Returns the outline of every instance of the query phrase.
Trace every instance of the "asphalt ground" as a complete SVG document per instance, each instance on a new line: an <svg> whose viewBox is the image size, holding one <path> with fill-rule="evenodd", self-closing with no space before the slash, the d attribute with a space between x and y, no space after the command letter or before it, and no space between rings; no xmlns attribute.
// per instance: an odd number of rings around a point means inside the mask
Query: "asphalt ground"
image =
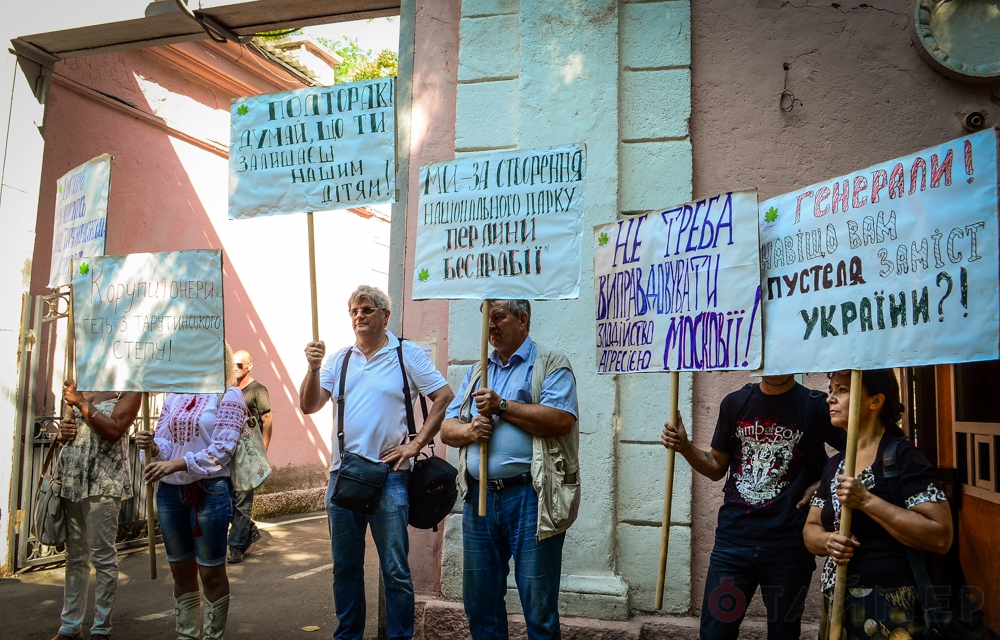
<svg viewBox="0 0 1000 640"><path fill-rule="evenodd" d="M226 638L301 638L305 640L331 637L337 625L332 594L332 568L326 515L317 513L290 516L270 521L257 521L263 538L252 546L242 563L227 567L232 590ZM148 552L144 549L119 555L120 581L113 617L112 637L118 639L172 640L177 637L174 628L172 581L162 544L156 547L158 580L150 580ZM0 639L50 640L58 631L63 597L64 567L22 573L13 578L0 580ZM377 555L370 534L366 545L365 584L367 607L366 639L377 637L378 577ZM84 623L84 638L88 637L93 617L94 575L92 570L87 613ZM320 627L314 631L304 631L303 627Z"/></svg>

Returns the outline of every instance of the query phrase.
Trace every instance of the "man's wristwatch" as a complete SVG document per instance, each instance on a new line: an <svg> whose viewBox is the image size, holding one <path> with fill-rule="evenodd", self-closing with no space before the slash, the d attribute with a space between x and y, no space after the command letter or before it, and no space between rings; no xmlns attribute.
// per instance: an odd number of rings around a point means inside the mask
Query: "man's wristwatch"
<svg viewBox="0 0 1000 640"><path fill-rule="evenodd" d="M499 402L497 415L500 416L508 409L508 403L506 399L501 398Z"/></svg>

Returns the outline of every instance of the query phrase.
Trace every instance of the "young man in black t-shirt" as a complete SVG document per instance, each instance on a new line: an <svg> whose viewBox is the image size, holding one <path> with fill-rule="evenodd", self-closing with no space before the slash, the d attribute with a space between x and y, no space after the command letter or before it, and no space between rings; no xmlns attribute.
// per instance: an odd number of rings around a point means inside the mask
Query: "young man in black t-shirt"
<svg viewBox="0 0 1000 640"><path fill-rule="evenodd" d="M760 384L750 385L728 395L722 402L710 452L693 447L682 424L665 424L660 442L684 456L695 471L715 481L727 476L705 588L700 632L701 640L727 640L736 638L749 602L759 585L767 612L768 640L799 640L801 627L801 616L816 560L804 546L802 531L808 511L808 502L815 490L827 459L824 442L842 450L845 444L845 431L832 427L824 393L805 388L789 376L764 376Z"/></svg>
<svg viewBox="0 0 1000 640"><path fill-rule="evenodd" d="M261 429L265 450L269 445L273 426L269 394L266 387L249 375L253 366L251 354L244 349L233 353L233 359L236 370L236 386L241 389L250 417L251 428ZM232 492L233 514L228 539L229 552L227 560L231 565L241 562L246 552L253 543L260 539L261 535L251 518L254 491Z"/></svg>

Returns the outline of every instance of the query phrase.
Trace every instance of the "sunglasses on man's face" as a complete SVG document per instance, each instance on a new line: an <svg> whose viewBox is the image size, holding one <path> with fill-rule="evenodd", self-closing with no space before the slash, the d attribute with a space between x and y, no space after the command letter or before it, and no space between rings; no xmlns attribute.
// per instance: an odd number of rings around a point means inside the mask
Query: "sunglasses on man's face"
<svg viewBox="0 0 1000 640"><path fill-rule="evenodd" d="M243 369L249 366L242 363L237 362L236 364L235 362L235 368L238 369Z"/></svg>
<svg viewBox="0 0 1000 640"><path fill-rule="evenodd" d="M380 309L373 307L362 307L362 308L349 309L349 314L351 317L355 317L358 315L370 316L371 315Z"/></svg>

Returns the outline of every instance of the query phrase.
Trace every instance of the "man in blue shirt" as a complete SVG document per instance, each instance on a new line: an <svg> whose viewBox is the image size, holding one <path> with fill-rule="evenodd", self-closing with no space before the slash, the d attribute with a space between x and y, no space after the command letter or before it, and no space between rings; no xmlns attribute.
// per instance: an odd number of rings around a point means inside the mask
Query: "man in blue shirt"
<svg viewBox="0 0 1000 640"><path fill-rule="evenodd" d="M507 638L506 586L509 560L513 556L515 575L529 638L560 638L558 603L562 550L566 530L575 519L579 505L578 414L575 379L567 357L536 343L529 336L531 307L527 300L494 300L489 309L489 339L494 348L488 362L488 388L480 388L479 364L469 370L455 399L447 409L441 432L444 443L461 448L458 483L465 500L463 515L463 542L464 554L463 599L473 640ZM489 443L487 461L487 517L478 516L480 443Z"/></svg>

